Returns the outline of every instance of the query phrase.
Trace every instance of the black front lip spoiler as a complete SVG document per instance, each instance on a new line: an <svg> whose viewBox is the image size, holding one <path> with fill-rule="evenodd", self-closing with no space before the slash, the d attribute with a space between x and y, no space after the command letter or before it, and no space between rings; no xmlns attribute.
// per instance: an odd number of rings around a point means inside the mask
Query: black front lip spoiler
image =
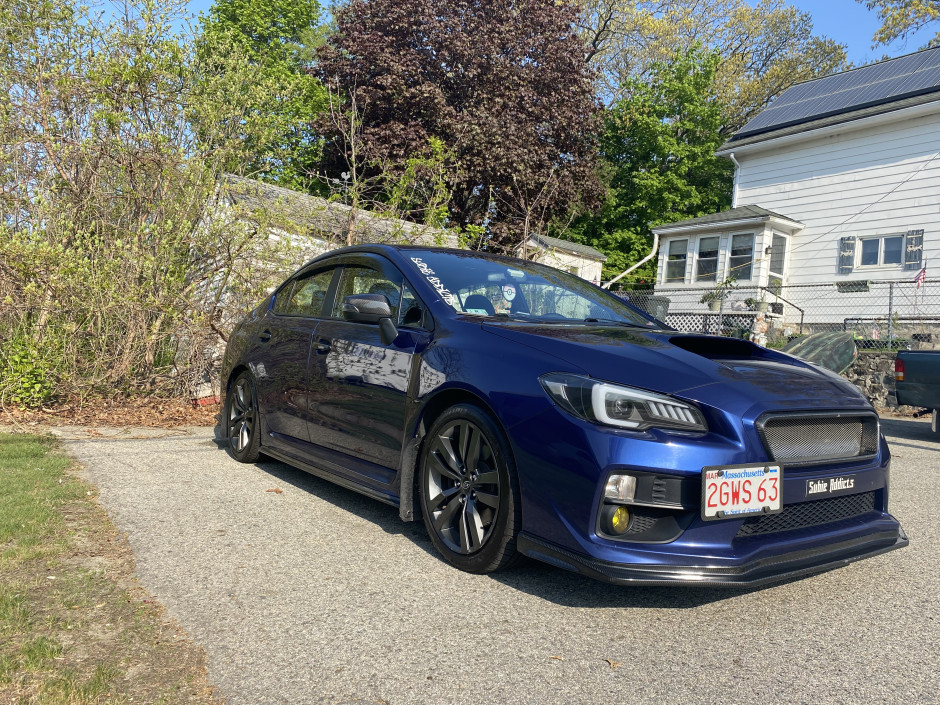
<svg viewBox="0 0 940 705"><path fill-rule="evenodd" d="M592 578L612 584L646 586L679 585L714 587L756 587L835 569L856 561L905 547L909 542L904 530L899 527L897 531L879 532L829 545L768 557L732 567L623 564L599 560L561 547L526 533L520 534L517 543L518 550L525 555Z"/></svg>

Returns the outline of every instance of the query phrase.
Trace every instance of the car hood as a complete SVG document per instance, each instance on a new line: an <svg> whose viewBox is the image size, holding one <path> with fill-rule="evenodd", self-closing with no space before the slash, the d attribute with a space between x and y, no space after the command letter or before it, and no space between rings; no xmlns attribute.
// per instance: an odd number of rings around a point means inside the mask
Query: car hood
<svg viewBox="0 0 940 705"><path fill-rule="evenodd" d="M508 322L484 324L483 329L491 334L547 353L595 378L710 403L734 397L747 408L758 401L763 406L779 408L870 408L868 402L856 387L837 375L805 361L738 339L610 326L547 325Z"/></svg>

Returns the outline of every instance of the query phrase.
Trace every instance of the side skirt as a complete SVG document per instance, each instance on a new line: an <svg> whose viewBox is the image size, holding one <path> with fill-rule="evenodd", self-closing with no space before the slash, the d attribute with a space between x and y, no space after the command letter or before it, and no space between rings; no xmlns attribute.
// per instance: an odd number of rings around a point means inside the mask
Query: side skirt
<svg viewBox="0 0 940 705"><path fill-rule="evenodd" d="M269 446L262 446L261 453L340 486L377 500L397 508L400 503L398 496L359 484L354 481L323 468L319 467Z"/></svg>

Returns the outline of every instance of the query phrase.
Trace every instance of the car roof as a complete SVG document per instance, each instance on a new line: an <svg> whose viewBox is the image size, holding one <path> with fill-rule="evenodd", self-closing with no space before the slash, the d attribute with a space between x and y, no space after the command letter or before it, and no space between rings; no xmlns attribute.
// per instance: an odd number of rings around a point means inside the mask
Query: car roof
<svg viewBox="0 0 940 705"><path fill-rule="evenodd" d="M387 254L391 252L398 252L421 251L441 253L451 253L475 256L484 259L511 261L519 261L517 257L482 251L466 249L405 244L394 244L380 243L378 244L360 244L340 248L323 253L308 261L304 266L331 257L359 253Z"/></svg>

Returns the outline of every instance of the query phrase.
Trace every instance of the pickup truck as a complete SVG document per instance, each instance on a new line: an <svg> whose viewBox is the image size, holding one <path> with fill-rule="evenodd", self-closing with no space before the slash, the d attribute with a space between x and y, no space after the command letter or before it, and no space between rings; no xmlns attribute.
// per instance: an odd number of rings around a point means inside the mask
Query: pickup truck
<svg viewBox="0 0 940 705"><path fill-rule="evenodd" d="M897 355L895 362L896 395L898 404L927 408L932 411L932 432L938 432L938 409L940 409L940 351L920 350L900 350Z"/></svg>

